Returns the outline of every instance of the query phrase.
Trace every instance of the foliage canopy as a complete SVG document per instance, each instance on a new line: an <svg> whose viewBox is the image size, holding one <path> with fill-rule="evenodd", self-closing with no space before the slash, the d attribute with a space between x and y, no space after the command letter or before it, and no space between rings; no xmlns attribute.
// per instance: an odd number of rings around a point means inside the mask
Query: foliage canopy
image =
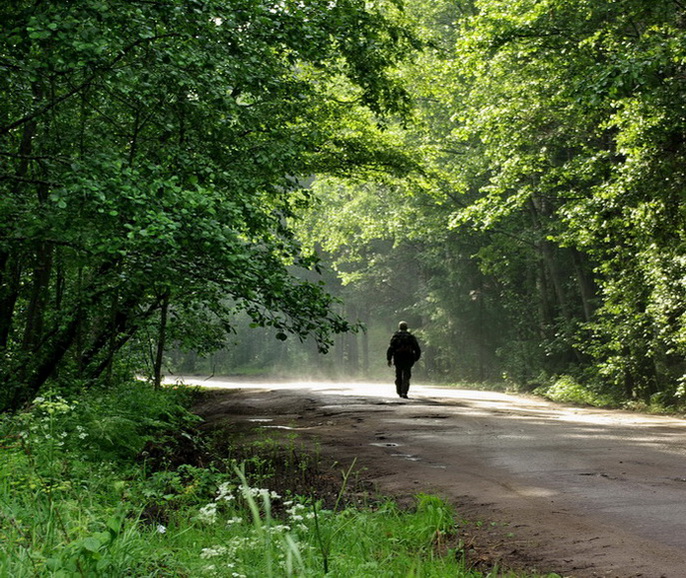
<svg viewBox="0 0 686 578"><path fill-rule="evenodd" d="M411 10L430 46L402 71L417 105L413 125L400 138L422 163L422 178L396 182L390 195L387 181L352 186L354 205L365 217L332 250L340 269L352 270L396 303L393 308L382 304L375 313L380 317L412 315L429 347L426 358L427 369L453 378L492 379L504 374L517 384L535 386L567 374L589 386L620 398L661 399L668 404L683 398L686 349L686 286L684 282L684 156L686 152L686 24L685 8L675 1L596 0L448 0L414 2ZM369 200L382 197L385 215L394 215L392 227L378 228ZM397 286L409 287L410 296L400 297Z"/></svg>
<svg viewBox="0 0 686 578"><path fill-rule="evenodd" d="M380 116L407 110L407 94L390 70L417 43L404 26L400 8L395 1L364 2L357 0L313 1L191 0L182 3L117 0L85 0L81 2L7 2L0 9L0 158L0 347L4 361L0 373L0 407L18 407L60 371L89 380L108 372L116 355L131 340L152 331L160 348L167 334L199 349L216 346L223 331L230 330L235 311L246 311L256 324L271 326L281 340L289 333L314 336L325 351L331 334L349 329L319 282L306 280L305 271L318 268L316 258L303 255L289 225L312 199L304 183L314 172L351 172L360 167L402 166L402 155L374 142Z"/></svg>

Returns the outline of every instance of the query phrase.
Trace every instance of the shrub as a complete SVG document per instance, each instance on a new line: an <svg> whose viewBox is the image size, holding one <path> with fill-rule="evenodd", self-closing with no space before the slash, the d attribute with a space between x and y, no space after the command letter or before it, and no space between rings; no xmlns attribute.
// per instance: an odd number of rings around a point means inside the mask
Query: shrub
<svg viewBox="0 0 686 578"><path fill-rule="evenodd" d="M541 395L553 401L561 403L568 403L580 405L586 405L602 407L614 405L613 401L609 396L595 392L594 390L579 383L573 378L569 376L560 376L553 385L541 387L537 388L534 393Z"/></svg>

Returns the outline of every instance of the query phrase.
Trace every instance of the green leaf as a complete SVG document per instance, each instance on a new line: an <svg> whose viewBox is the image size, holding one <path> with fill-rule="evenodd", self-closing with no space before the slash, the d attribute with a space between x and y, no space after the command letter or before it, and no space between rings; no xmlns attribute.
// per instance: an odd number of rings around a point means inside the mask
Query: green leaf
<svg viewBox="0 0 686 578"><path fill-rule="evenodd" d="M85 538L81 541L81 546L86 550L90 552L98 552L102 545L101 541L97 538L92 536Z"/></svg>

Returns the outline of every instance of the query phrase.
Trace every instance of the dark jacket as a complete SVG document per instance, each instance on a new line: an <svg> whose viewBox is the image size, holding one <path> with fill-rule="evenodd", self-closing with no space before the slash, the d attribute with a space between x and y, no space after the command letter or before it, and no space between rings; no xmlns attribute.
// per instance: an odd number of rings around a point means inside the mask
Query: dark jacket
<svg viewBox="0 0 686 578"><path fill-rule="evenodd" d="M411 366L421 358L421 350L416 337L407 331L399 330L393 334L386 355L389 362L392 360L396 366L402 365Z"/></svg>

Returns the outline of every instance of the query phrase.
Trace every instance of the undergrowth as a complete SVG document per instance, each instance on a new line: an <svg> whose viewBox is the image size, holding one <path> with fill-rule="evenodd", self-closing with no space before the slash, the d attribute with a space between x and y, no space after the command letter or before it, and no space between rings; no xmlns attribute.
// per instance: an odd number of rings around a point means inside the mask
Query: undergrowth
<svg viewBox="0 0 686 578"><path fill-rule="evenodd" d="M354 504L346 498L347 489L355 482L353 468L340 472L335 500L317 495L313 477L320 475L318 460L299 451L294 443L286 452L287 459L276 459L277 448L264 445L216 454L216 443L207 443L196 429L198 418L185 409L193 391L176 388L157 392L139 382L100 392L90 391L73 400L49 393L37 398L25 412L0 418L0 577L162 577L226 576L231 577L295 576L366 577L450 577L504 576L496 570L486 574L467 567L454 510L437 497L419 494L413 511L402 510L392 501L377 498L365 504Z"/></svg>
<svg viewBox="0 0 686 578"><path fill-rule="evenodd" d="M572 377L563 375L557 378L553 384L540 387L534 390L535 394L540 395L555 402L562 403L567 403L584 406L603 407L617 407L619 404L618 400L606 393L599 392L592 389L579 383Z"/></svg>

